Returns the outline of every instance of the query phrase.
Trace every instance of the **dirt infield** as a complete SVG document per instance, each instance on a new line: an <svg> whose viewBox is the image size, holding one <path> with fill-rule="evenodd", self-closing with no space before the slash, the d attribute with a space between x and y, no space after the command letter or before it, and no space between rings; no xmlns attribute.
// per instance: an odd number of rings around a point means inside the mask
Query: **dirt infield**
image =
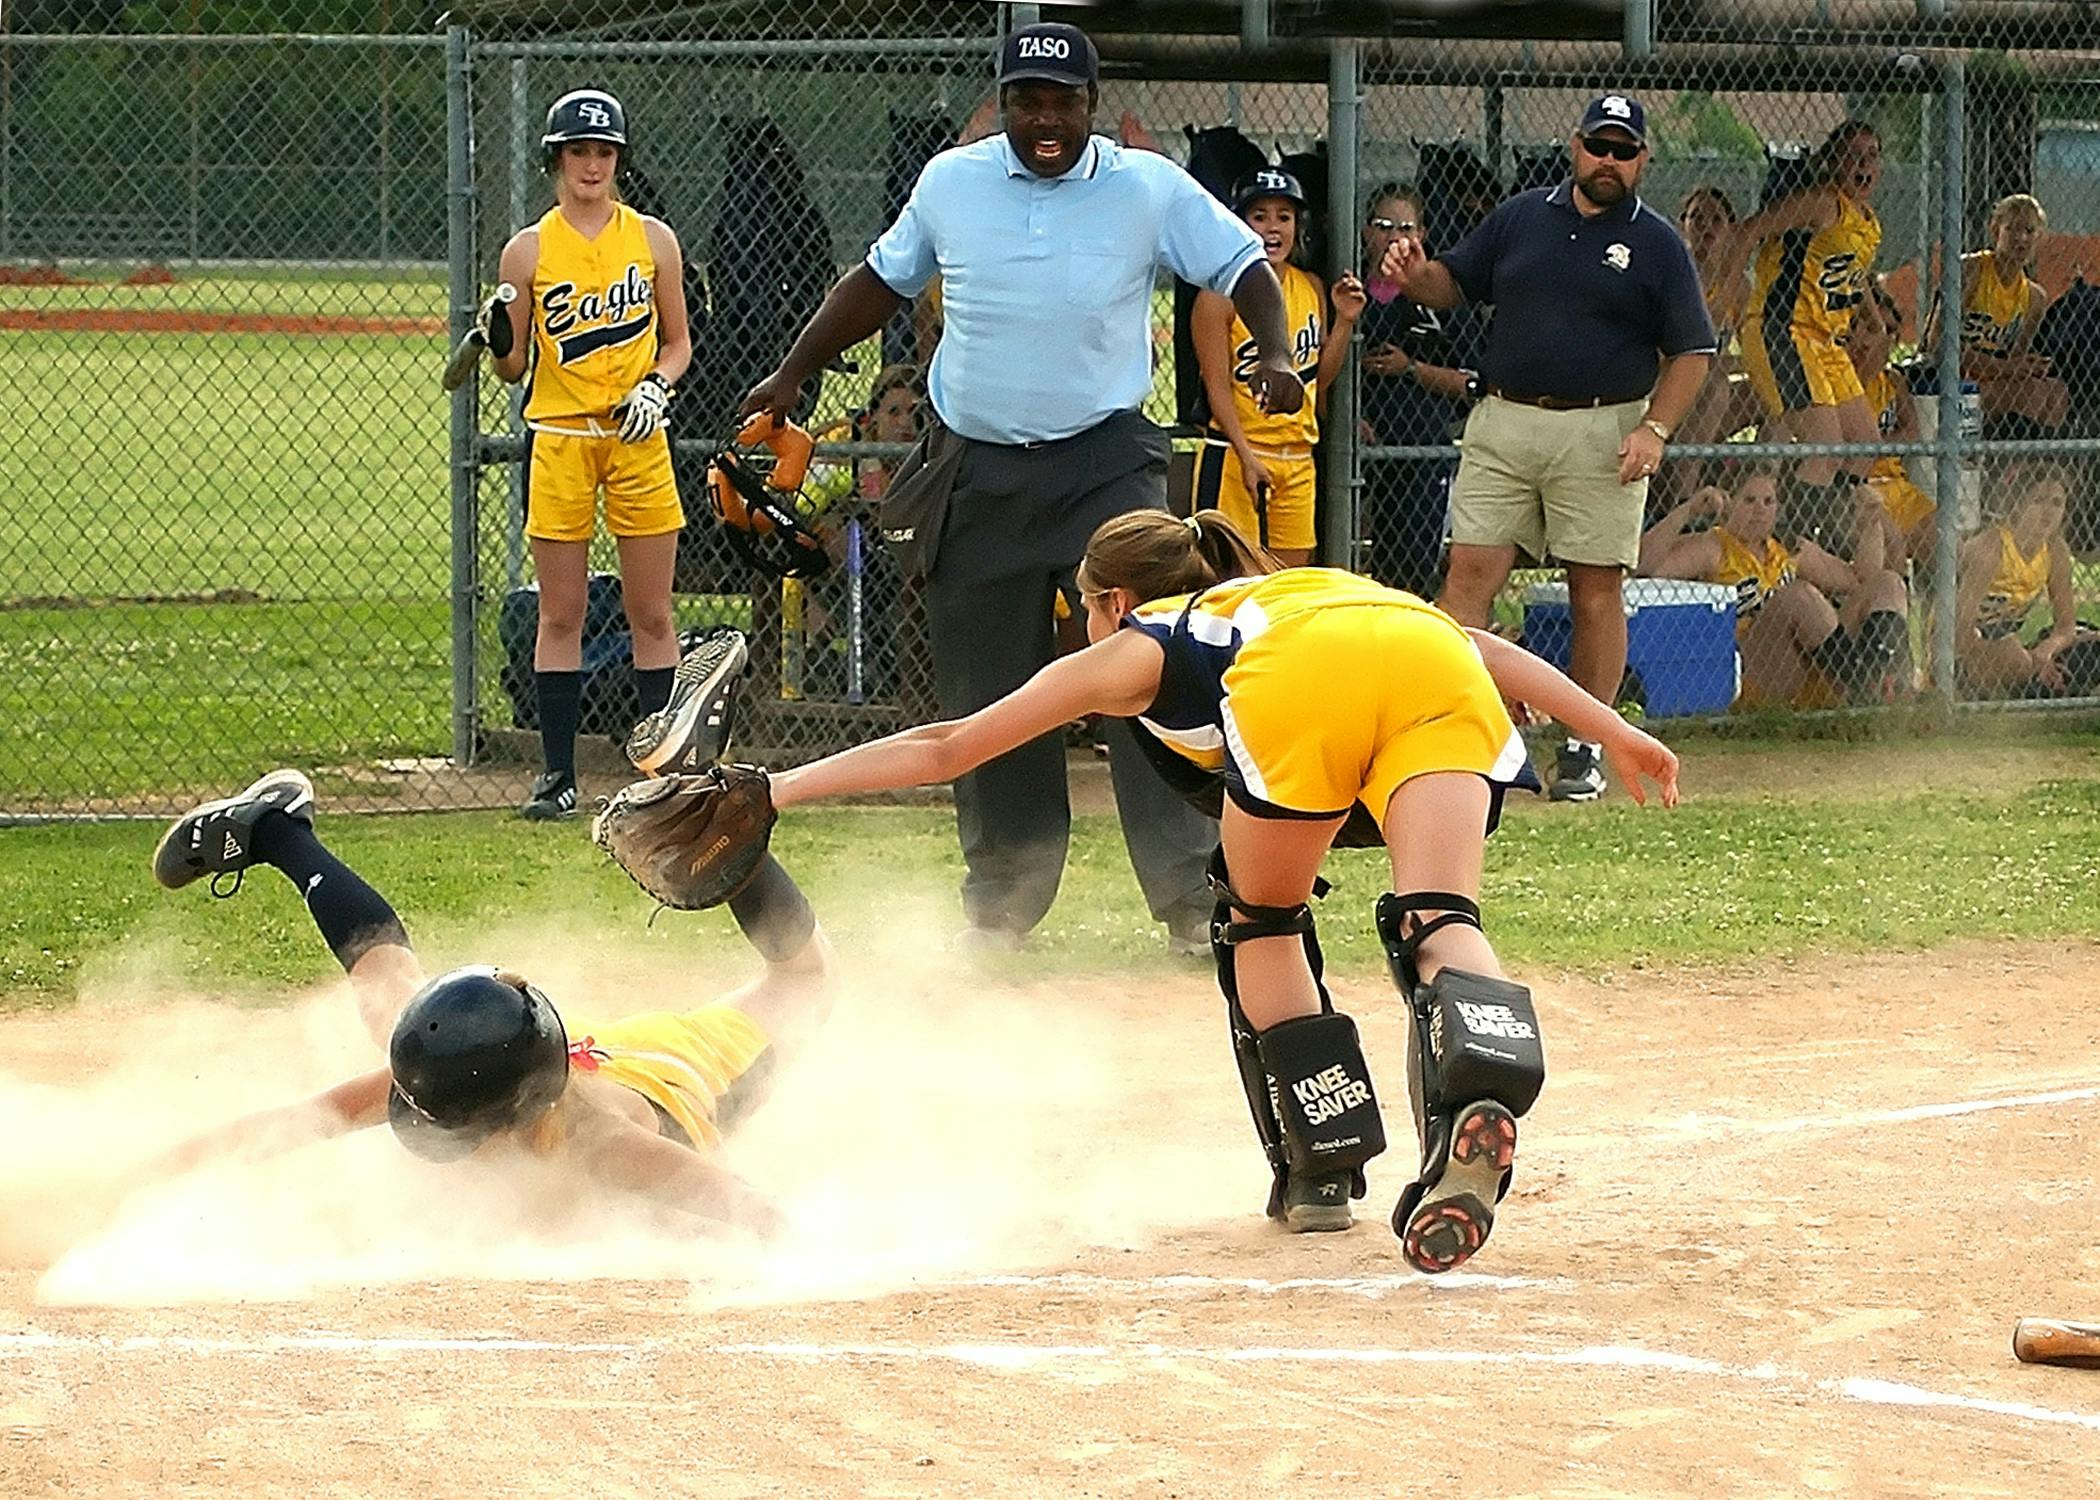
<svg viewBox="0 0 2100 1500"><path fill-rule="evenodd" d="M85 332L191 334L355 335L436 335L446 332L445 319L430 317L388 317L217 312L137 308L104 308L96 309L0 309L0 332Z"/></svg>
<svg viewBox="0 0 2100 1500"><path fill-rule="evenodd" d="M601 1217L520 1228L487 1184L410 1162L379 1134L153 1194L51 1264L64 1213L95 1198L89 1162L122 1141L165 1139L175 1110L194 1123L325 1079L356 1050L340 995L277 1011L133 1004L0 1022L0 1124L18 1148L0 1174L0 1494L1137 1495L2087 1495L2100 1454L2100 1375L2016 1365L2007 1344L2019 1314L2100 1315L2092 1162L2100 1140L2100 947L1980 945L1921 957L1538 983L1554 1080L1527 1124L1516 1193L1476 1271L1433 1282L1403 1273L1381 1219L1408 1170L1403 1146L1376 1164L1364 1222L1347 1235L1289 1239L1258 1219L1263 1184L1210 986L1199 978L1001 990L955 969L892 993L863 987L739 1144L743 1164L784 1191L798 1227L765 1255ZM1363 1017L1396 1138L1407 1134L1394 1010L1375 986L1341 994Z"/></svg>

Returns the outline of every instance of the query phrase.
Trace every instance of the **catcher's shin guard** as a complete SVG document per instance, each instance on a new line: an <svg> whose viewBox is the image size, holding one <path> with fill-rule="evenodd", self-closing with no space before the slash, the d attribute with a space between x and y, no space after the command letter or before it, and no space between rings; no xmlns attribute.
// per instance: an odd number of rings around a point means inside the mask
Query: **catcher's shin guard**
<svg viewBox="0 0 2100 1500"><path fill-rule="evenodd" d="M1266 1213L1301 1231L1344 1229L1350 1225L1349 1199L1365 1196L1364 1164L1385 1149L1382 1123L1353 1020L1335 1011L1322 979L1323 965L1309 904L1276 908L1250 903L1232 893L1221 851L1213 856L1210 879L1219 899L1210 928L1219 984L1226 1001L1235 1055L1255 1127L1274 1176ZM1234 946L1253 937L1300 936L1322 1008L1317 1016L1292 1018L1257 1033L1240 1005Z"/></svg>
<svg viewBox="0 0 2100 1500"><path fill-rule="evenodd" d="M1528 1111L1544 1084L1544 1063L1536 1016L1528 990L1509 981L1445 967L1428 983L1421 982L1414 958L1428 933L1455 923L1480 927L1477 904L1455 893L1424 892L1381 897L1375 919L1395 979L1410 1008L1408 1088L1422 1147L1420 1174L1397 1202L1391 1222L1410 1264L1428 1274L1454 1269L1482 1247L1492 1227L1495 1207L1509 1189L1516 1143L1516 1119ZM1415 913L1434 913L1408 931L1408 918Z"/></svg>

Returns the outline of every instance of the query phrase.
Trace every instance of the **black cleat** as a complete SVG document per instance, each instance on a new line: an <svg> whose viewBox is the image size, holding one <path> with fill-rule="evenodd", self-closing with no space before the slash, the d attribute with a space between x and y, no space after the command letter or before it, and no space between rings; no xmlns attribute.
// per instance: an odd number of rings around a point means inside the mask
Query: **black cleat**
<svg viewBox="0 0 2100 1500"><path fill-rule="evenodd" d="M1353 1176L1348 1172L1321 1176L1290 1176L1284 1185L1282 1220L1292 1233L1334 1232L1349 1229L1353 1223L1351 1204Z"/></svg>
<svg viewBox="0 0 2100 1500"><path fill-rule="evenodd" d="M520 816L529 821L559 821L570 817L577 811L578 795L576 782L572 773L549 771L541 775L533 784L527 799L520 808Z"/></svg>
<svg viewBox="0 0 2100 1500"><path fill-rule="evenodd" d="M646 716L632 729L624 749L629 761L646 776L663 776L697 772L717 762L728 746L741 673L749 658L748 642L740 630L720 626L683 658L676 669L669 698L663 710Z"/></svg>
<svg viewBox="0 0 2100 1500"><path fill-rule="evenodd" d="M151 862L155 879L164 887L175 890L209 874L214 895L230 896L240 887L240 873L254 863L254 830L265 813L279 811L311 828L314 792L307 775L292 769L279 769L266 774L236 795L199 805L173 822L158 843ZM221 891L218 876L231 874L235 879Z"/></svg>
<svg viewBox="0 0 2100 1500"><path fill-rule="evenodd" d="M1570 740L1558 752L1555 779L1550 783L1549 796L1551 801L1585 802L1597 800L1605 788L1606 780L1598 750L1589 744Z"/></svg>
<svg viewBox="0 0 2100 1500"><path fill-rule="evenodd" d="M1425 1275L1453 1270L1482 1248L1494 1223L1494 1207L1508 1190L1516 1144L1516 1122L1507 1109L1490 1099L1465 1106L1451 1122L1448 1140L1440 1151L1433 1151L1423 1179L1404 1191L1391 1221L1407 1262Z"/></svg>

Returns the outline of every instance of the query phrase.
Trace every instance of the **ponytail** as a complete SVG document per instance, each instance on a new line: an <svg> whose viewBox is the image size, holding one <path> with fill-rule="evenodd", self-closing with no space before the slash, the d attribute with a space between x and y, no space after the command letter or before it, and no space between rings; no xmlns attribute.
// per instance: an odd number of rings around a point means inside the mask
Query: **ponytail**
<svg viewBox="0 0 2100 1500"><path fill-rule="evenodd" d="M1277 572L1282 564L1248 539L1229 519L1215 509L1206 509L1181 519L1162 511L1141 510L1114 517L1100 526L1090 540L1081 567L1089 591L1125 588L1142 601L1195 592L1230 578Z"/></svg>

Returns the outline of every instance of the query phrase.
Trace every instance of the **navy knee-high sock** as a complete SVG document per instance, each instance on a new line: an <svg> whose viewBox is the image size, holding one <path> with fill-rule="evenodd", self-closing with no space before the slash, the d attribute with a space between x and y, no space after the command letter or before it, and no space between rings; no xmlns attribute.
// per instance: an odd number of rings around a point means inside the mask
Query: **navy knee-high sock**
<svg viewBox="0 0 2100 1500"><path fill-rule="evenodd" d="M372 887L324 847L310 827L278 811L267 812L255 826L255 858L282 871L299 890L325 942L346 972L372 948L389 945L409 946L406 931L390 904Z"/></svg>
<svg viewBox="0 0 2100 1500"><path fill-rule="evenodd" d="M581 671L537 671L535 675L544 763L547 770L573 775L575 770L575 745L581 717Z"/></svg>
<svg viewBox="0 0 2100 1500"><path fill-rule="evenodd" d="M671 692L675 667L647 668L635 667L634 674L638 694L640 715L645 716L660 711L666 706Z"/></svg>

